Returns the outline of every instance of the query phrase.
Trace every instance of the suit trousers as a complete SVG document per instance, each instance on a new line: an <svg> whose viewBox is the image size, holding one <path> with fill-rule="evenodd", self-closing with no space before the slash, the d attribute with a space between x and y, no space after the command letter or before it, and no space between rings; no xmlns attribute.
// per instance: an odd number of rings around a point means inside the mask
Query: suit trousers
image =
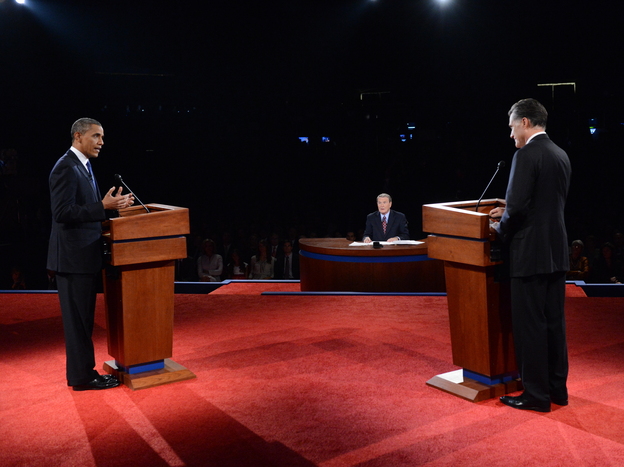
<svg viewBox="0 0 624 467"><path fill-rule="evenodd" d="M564 306L565 298L565 272L511 278L512 322L517 364L526 395L538 402L550 402L551 398L560 399L568 399L567 388L568 360Z"/></svg>
<svg viewBox="0 0 624 467"><path fill-rule="evenodd" d="M87 384L97 377L99 373L95 369L95 358L92 337L94 326L94 321L97 287L97 274L79 274L57 273L56 277L63 322L66 350L66 371L68 386Z"/></svg>

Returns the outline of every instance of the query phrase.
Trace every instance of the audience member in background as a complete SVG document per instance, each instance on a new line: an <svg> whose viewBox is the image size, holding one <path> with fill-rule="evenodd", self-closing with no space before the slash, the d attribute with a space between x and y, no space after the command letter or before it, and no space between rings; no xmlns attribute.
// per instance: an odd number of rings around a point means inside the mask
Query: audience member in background
<svg viewBox="0 0 624 467"><path fill-rule="evenodd" d="M270 254L273 258L277 258L280 254L280 246L279 235L276 233L272 233L269 239L269 244Z"/></svg>
<svg viewBox="0 0 624 467"><path fill-rule="evenodd" d="M294 253L292 244L290 240L287 240L283 242L281 255L280 253L277 258L275 265L275 270L274 279L299 279L300 275L299 270L299 255Z"/></svg>
<svg viewBox="0 0 624 467"><path fill-rule="evenodd" d="M13 267L11 273L12 280L12 284L11 289L14 290L25 290L26 288L25 278L23 272L17 267Z"/></svg>
<svg viewBox="0 0 624 467"><path fill-rule="evenodd" d="M251 232L249 235L244 245L244 250L241 251L241 254L245 262L251 263L251 258L259 253L258 252L259 236L255 233Z"/></svg>
<svg viewBox="0 0 624 467"><path fill-rule="evenodd" d="M588 278L590 269L589 266L589 262L588 258L582 255L584 246L582 240L574 240L572 243L570 257L570 269L566 275L566 280L586 281Z"/></svg>
<svg viewBox="0 0 624 467"><path fill-rule="evenodd" d="M297 231L297 227L292 226L287 229L286 239L290 240L294 251L298 251L298 244L299 236Z"/></svg>
<svg viewBox="0 0 624 467"><path fill-rule="evenodd" d="M595 265L591 268L590 282L595 283L621 283L624 279L624 267L622 261L614 255L615 249L613 243L607 242L601 247L601 256L596 260Z"/></svg>
<svg viewBox="0 0 624 467"><path fill-rule="evenodd" d="M221 256L215 252L216 250L216 245L212 239L205 239L202 244L202 248L203 254L197 259L197 270L200 282L221 282L221 275L223 271L223 260Z"/></svg>
<svg viewBox="0 0 624 467"><path fill-rule="evenodd" d="M224 231L221 236L221 241L218 247L218 252L221 256L224 264L226 265L230 263L231 257L231 253L234 248L231 235L229 231Z"/></svg>
<svg viewBox="0 0 624 467"><path fill-rule="evenodd" d="M590 270L592 269L594 264L600 256L600 249L599 247L600 243L594 235L589 235L585 238L584 245L584 255L588 258Z"/></svg>
<svg viewBox="0 0 624 467"><path fill-rule="evenodd" d="M226 279L248 279L248 263L244 262L237 248L231 249L230 256L231 258L226 267Z"/></svg>
<svg viewBox="0 0 624 467"><path fill-rule="evenodd" d="M346 235L346 239L350 242L355 242L356 240L356 236L354 231L348 231Z"/></svg>
<svg viewBox="0 0 624 467"><path fill-rule="evenodd" d="M249 279L272 279L274 276L274 259L269 253L269 249L265 240L260 240L258 243L258 253L251 257Z"/></svg>
<svg viewBox="0 0 624 467"><path fill-rule="evenodd" d="M247 260L248 258L244 255L247 248L248 235L244 227L239 227L235 229L235 234L233 240L235 246L238 250L243 259Z"/></svg>
<svg viewBox="0 0 624 467"><path fill-rule="evenodd" d="M613 236L614 253L615 257L616 257L621 260L624 260L624 235L620 232L616 232Z"/></svg>
<svg viewBox="0 0 624 467"><path fill-rule="evenodd" d="M49 270L48 268L47 273L47 290L57 290L56 280L55 271Z"/></svg>

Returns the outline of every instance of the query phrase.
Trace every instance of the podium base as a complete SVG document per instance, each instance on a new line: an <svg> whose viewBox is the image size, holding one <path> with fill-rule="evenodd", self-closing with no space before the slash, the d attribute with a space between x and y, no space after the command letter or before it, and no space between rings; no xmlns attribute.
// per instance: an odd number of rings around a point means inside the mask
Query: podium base
<svg viewBox="0 0 624 467"><path fill-rule="evenodd" d="M129 374L119 369L116 365L114 360L108 361L104 363L104 371L117 377L119 381L134 390L144 389L152 387L195 378L197 376L186 368L170 359L164 359L165 367L162 369L148 371L136 374Z"/></svg>
<svg viewBox="0 0 624 467"><path fill-rule="evenodd" d="M488 385L463 376L463 371L462 369L438 375L430 379L426 384L469 401L478 402L492 398L499 397L522 389L522 384L519 379L515 379L508 382L494 385Z"/></svg>

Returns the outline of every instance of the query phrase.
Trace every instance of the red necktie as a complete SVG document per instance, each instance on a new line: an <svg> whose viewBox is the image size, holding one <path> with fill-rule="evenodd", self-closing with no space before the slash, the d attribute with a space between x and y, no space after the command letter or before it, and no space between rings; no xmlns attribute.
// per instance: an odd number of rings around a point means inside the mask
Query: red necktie
<svg viewBox="0 0 624 467"><path fill-rule="evenodd" d="M386 220L386 216L384 214L382 221L382 223L383 233L386 234L387 224Z"/></svg>

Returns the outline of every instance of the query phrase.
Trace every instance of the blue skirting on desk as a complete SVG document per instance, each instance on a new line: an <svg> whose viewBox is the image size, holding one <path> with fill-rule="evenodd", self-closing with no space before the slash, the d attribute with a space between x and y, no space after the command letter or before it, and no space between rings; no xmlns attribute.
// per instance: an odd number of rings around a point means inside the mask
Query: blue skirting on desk
<svg viewBox="0 0 624 467"><path fill-rule="evenodd" d="M291 292L276 292L268 291L266 292L262 292L261 295L317 295L321 296L324 295L332 295L341 296L345 295L362 296L446 296L447 294L443 292L361 292L339 291L313 291Z"/></svg>
<svg viewBox="0 0 624 467"><path fill-rule="evenodd" d="M326 261L341 262L370 263L389 263L410 262L427 261L432 259L426 255L414 255L392 256L354 256L332 255L321 254L308 252L309 251L300 250L300 255L307 258Z"/></svg>

